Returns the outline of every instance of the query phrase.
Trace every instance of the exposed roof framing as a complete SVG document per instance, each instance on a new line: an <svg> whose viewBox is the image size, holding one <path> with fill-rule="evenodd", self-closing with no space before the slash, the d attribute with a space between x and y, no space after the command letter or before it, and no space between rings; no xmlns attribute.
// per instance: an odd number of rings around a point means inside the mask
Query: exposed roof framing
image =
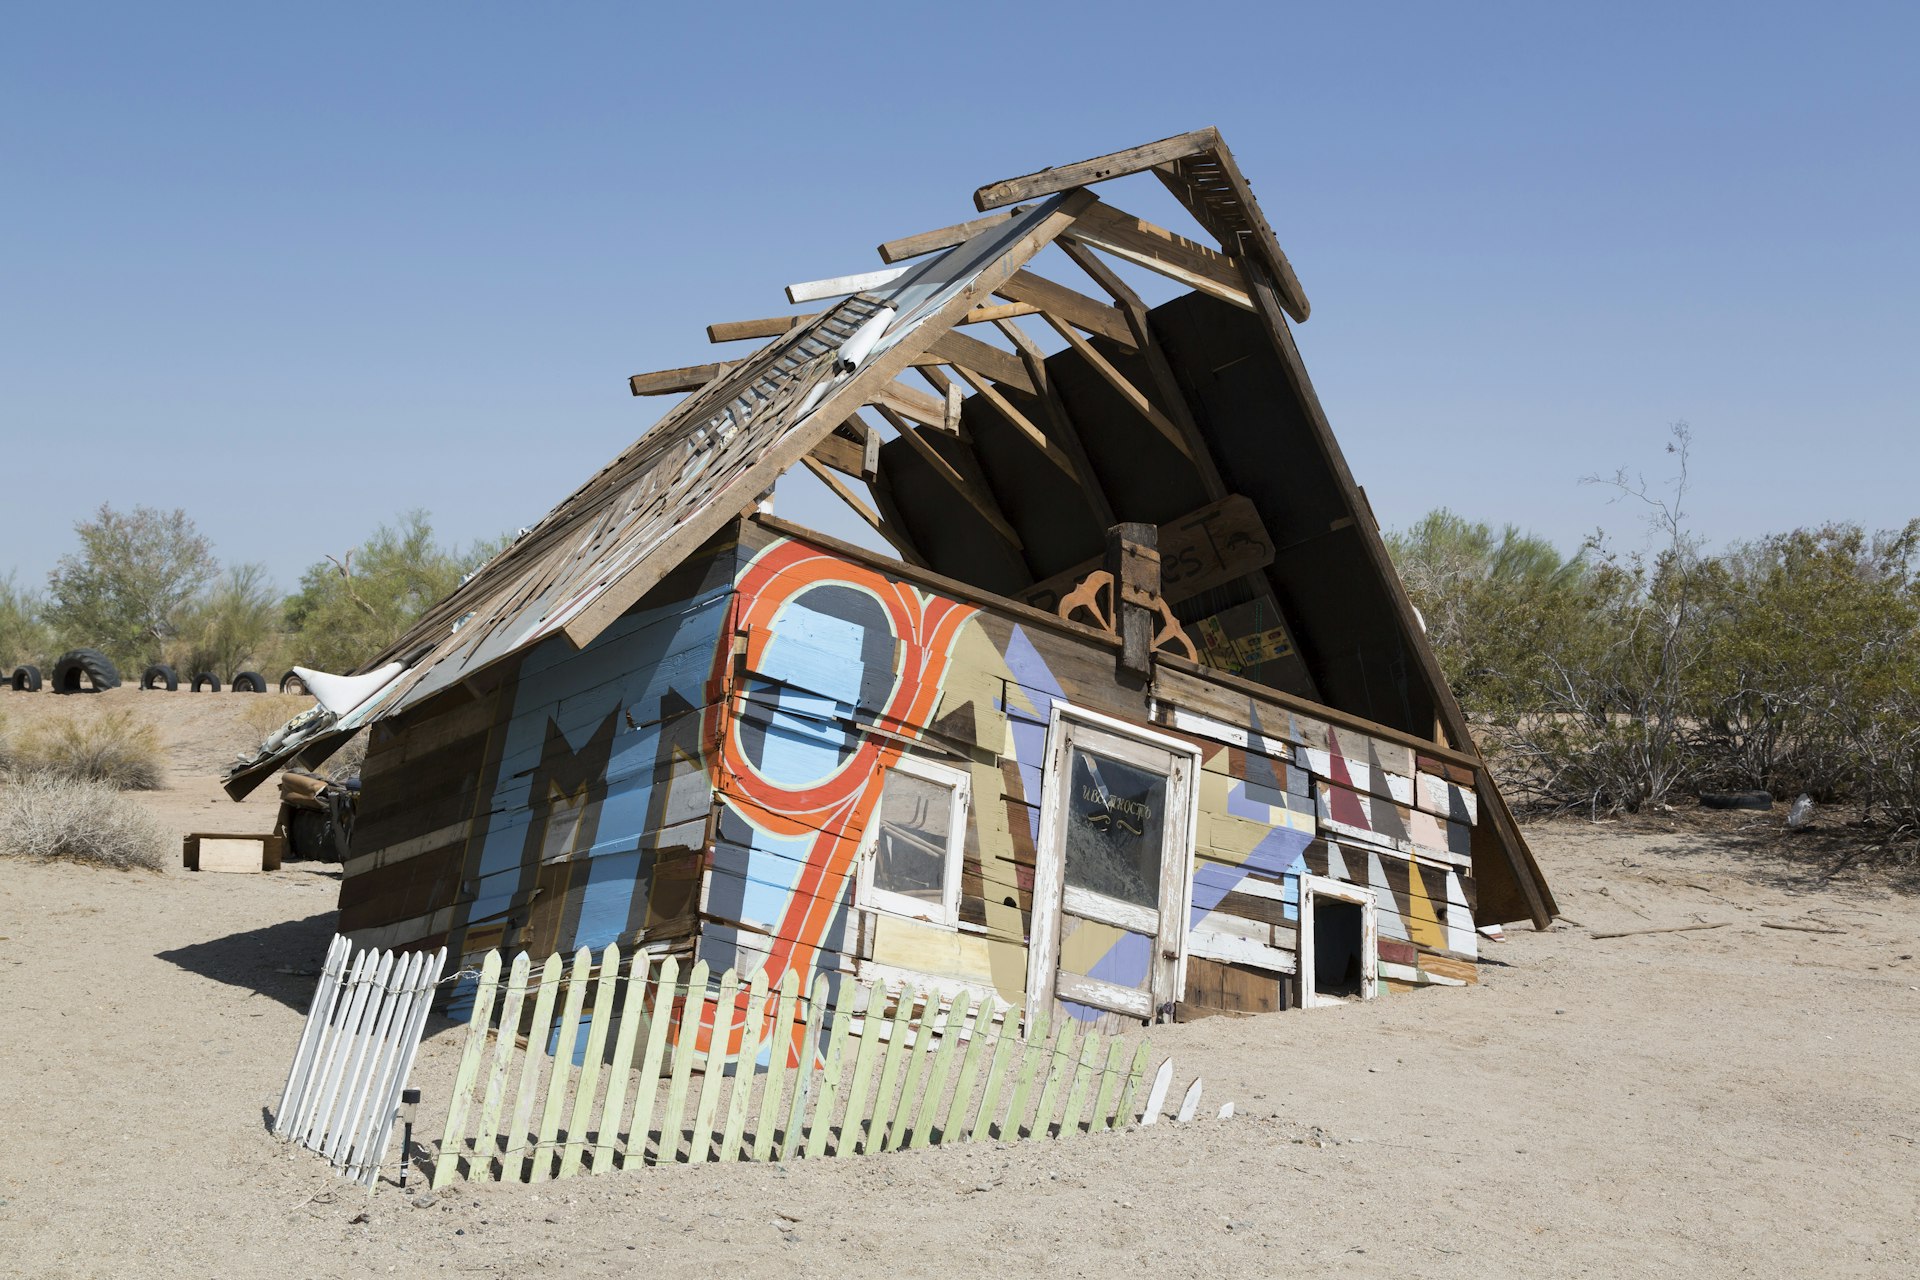
<svg viewBox="0 0 1920 1280"><path fill-rule="evenodd" d="M1473 744L1315 396L1288 326L1308 313L1305 295L1218 132L1208 129L981 187L973 200L985 216L881 244L882 268L786 286L788 300L826 309L707 326L710 342L763 341L746 357L632 376L633 395L686 394L680 404L370 663L404 662L406 672L336 732L395 714L457 684L484 687L495 664L553 635L582 647L797 466L814 476L905 562L1005 600L1050 602L1100 561L1111 525L1137 521L1161 526L1166 597L1188 625L1252 627L1257 643L1225 654L1248 680L1413 734L1471 751ZM1506 808L1487 784L1490 842L1474 859L1485 919L1550 918L1554 905ZM1093 196L1087 185L1150 171L1175 194L1213 245L1144 220ZM1150 271L1191 291L1151 310L1116 267ZM1037 273L1032 260L1054 243L1077 268L1069 284ZM272 759L229 779L237 795L285 761ZM1064 346L1049 356L1034 337L1052 332ZM932 391L899 381L911 369Z"/></svg>

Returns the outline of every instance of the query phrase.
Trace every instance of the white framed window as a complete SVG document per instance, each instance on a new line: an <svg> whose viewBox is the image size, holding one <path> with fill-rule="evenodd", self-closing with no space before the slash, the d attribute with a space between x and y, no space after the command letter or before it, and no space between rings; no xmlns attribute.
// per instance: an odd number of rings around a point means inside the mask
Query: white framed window
<svg viewBox="0 0 1920 1280"><path fill-rule="evenodd" d="M1301 1008L1332 1006L1354 999L1369 1000L1376 997L1378 960L1375 897L1371 890L1325 877L1304 874L1299 883L1298 979Z"/></svg>
<svg viewBox="0 0 1920 1280"><path fill-rule="evenodd" d="M860 907L957 929L970 785L969 775L962 770L903 755L886 770L880 799L859 853L856 899Z"/></svg>

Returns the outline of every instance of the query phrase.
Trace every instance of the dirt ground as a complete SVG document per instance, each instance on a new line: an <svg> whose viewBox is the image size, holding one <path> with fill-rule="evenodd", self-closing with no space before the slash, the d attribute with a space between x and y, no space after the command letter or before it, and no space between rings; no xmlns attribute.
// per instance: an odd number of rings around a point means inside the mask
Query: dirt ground
<svg viewBox="0 0 1920 1280"><path fill-rule="evenodd" d="M1346 1007L1154 1029L1182 1078L1204 1074L1207 1113L1231 1098L1235 1117L1055 1141L978 1145L789 1165L669 1166L552 1183L401 1192L389 1174L369 1197L267 1132L333 922L336 876L300 863L272 875L141 874L0 861L0 1274L39 1277L752 1274L934 1276L977 1274L1248 1276L1300 1272L1345 1276L1920 1275L1920 917L1905 887L1865 871L1824 883L1789 864L1762 835L1777 817L1724 820L1716 830L1551 824L1530 831L1568 920L1489 945L1479 987L1424 991ZM239 696L189 709L186 695L144 695L174 749L174 788L148 798L173 829L265 830L272 802L231 807L208 777L254 730ZM425 1047L412 1081L443 1104L460 1045L443 1029ZM13 724L67 699L0 696ZM1723 928L1599 939L1598 933L1690 923Z"/></svg>

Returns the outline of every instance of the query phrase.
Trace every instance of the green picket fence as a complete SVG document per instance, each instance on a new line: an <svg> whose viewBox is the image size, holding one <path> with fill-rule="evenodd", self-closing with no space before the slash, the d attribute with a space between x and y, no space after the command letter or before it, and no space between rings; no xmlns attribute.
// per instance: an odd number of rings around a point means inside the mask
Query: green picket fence
<svg viewBox="0 0 1920 1280"><path fill-rule="evenodd" d="M823 975L804 996L792 972L771 992L759 973L744 984L731 968L714 983L704 961L682 976L679 959L635 954L627 964L611 945L598 959L582 948L568 966L555 954L534 974L525 953L515 958L503 984L497 951L484 960L433 1176L435 1188L455 1179L531 1181L654 1163L821 1158L983 1139L1014 1140L1112 1129L1139 1114L1145 1124L1158 1120L1173 1067L1169 1060L1155 1072L1144 1114L1133 1109L1145 1079L1150 1047L1102 1036L1067 1018L1050 1027L1044 1013L1025 1026L1019 1009L994 1000L843 982L837 1003ZM1189 1119L1198 1100L1197 1080L1179 1110Z"/></svg>

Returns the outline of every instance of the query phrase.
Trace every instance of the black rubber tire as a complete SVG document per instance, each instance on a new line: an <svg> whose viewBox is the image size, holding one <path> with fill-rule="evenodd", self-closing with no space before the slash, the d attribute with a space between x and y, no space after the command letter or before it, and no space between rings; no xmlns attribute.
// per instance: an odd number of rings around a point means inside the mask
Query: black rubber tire
<svg viewBox="0 0 1920 1280"><path fill-rule="evenodd" d="M57 660L53 673L53 688L56 693L96 692L120 686L121 680L117 668L106 656L97 650L81 648L68 651Z"/></svg>
<svg viewBox="0 0 1920 1280"><path fill-rule="evenodd" d="M1762 789L1724 792L1703 792L1698 795L1701 807L1719 810L1771 810L1774 802L1770 794Z"/></svg>
<svg viewBox="0 0 1920 1280"><path fill-rule="evenodd" d="M243 671L234 676L231 686L232 692L261 693L266 692L266 682L259 672Z"/></svg>
<svg viewBox="0 0 1920 1280"><path fill-rule="evenodd" d="M38 692L42 685L41 673L37 667L29 665L16 667L10 678L11 689L20 692Z"/></svg>
<svg viewBox="0 0 1920 1280"><path fill-rule="evenodd" d="M221 691L221 683L219 677L211 672L200 672L193 676L191 684L191 691L195 693L209 691L217 693Z"/></svg>
<svg viewBox="0 0 1920 1280"><path fill-rule="evenodd" d="M177 671L171 666L164 664L155 664L148 667L143 673L140 686L142 690L163 689L170 692L179 690L179 679Z"/></svg>
<svg viewBox="0 0 1920 1280"><path fill-rule="evenodd" d="M293 809L290 814L289 827L289 842L296 857L322 861L336 861L332 838L330 817L327 813L309 809Z"/></svg>
<svg viewBox="0 0 1920 1280"><path fill-rule="evenodd" d="M310 693L304 681L296 672L289 670L280 679L278 685L279 691L283 693L291 693L306 694Z"/></svg>

